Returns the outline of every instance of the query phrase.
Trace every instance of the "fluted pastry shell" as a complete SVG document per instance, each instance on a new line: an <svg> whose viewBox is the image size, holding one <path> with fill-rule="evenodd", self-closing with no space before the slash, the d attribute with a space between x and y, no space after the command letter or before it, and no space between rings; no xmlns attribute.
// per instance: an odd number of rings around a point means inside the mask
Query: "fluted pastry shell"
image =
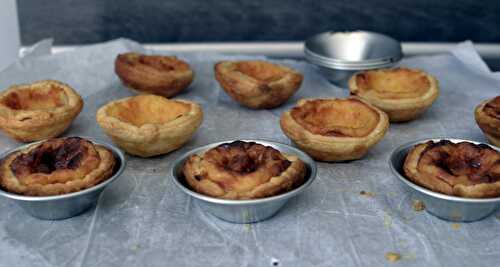
<svg viewBox="0 0 500 267"><path fill-rule="evenodd" d="M190 188L199 193L213 197L225 199L255 199L273 196L290 191L303 183L306 172L305 164L295 155L286 155L271 147L262 145L254 142L235 141L235 142L222 144L199 155L190 155L183 167L183 173Z"/></svg>
<svg viewBox="0 0 500 267"><path fill-rule="evenodd" d="M83 101L76 91L68 85L54 80L44 80L28 84L15 85L0 93L0 128L9 136L19 141L24 142L37 141L58 136L66 130L77 115L79 114L83 107Z"/></svg>
<svg viewBox="0 0 500 267"><path fill-rule="evenodd" d="M303 75L288 67L283 66L264 61L223 61L215 64L215 76L218 82L228 95L241 104L247 107L255 109L264 109L276 107L284 103L299 89L303 79Z"/></svg>
<svg viewBox="0 0 500 267"><path fill-rule="evenodd" d="M189 86L193 80L194 74L188 63L173 56L147 55L131 52L118 55L115 61L115 72L121 80L125 86L140 94L152 94L161 95L167 97L171 97L176 95Z"/></svg>
<svg viewBox="0 0 500 267"><path fill-rule="evenodd" d="M437 98L439 94L439 88L438 81L433 76L428 74L421 70L405 68L395 68L391 69L387 69L371 70L360 72L352 76L349 81L349 87L351 94L362 98L387 113L391 122L402 122L412 120L421 115Z"/></svg>
<svg viewBox="0 0 500 267"><path fill-rule="evenodd" d="M190 139L200 125L203 119L203 113L200 105L192 101L184 100L170 100L161 96L151 95L137 95L139 96L129 97L110 102L99 109L96 118L99 125L112 140L116 144L130 154L145 157L149 157L168 153L179 148Z"/></svg>
<svg viewBox="0 0 500 267"><path fill-rule="evenodd" d="M438 142L430 141L426 143L419 144L412 148L405 159L404 170L406 177L415 183L433 191L449 195L471 198L477 198L500 197L500 153L486 145L477 145L467 142L463 142L455 144L446 140L442 140Z"/></svg>
<svg viewBox="0 0 500 267"><path fill-rule="evenodd" d="M495 146L500 147L500 95L494 98L484 101L477 106L475 110L475 119L478 125L490 142Z"/></svg>
<svg viewBox="0 0 500 267"><path fill-rule="evenodd" d="M385 134L389 126L388 118L386 114L372 105L365 101L356 97L351 97L344 99L335 98L325 99L301 99L296 106L282 114L280 122L281 128L285 134L303 150L315 159L323 161L339 161L359 159L365 155L369 149L381 140Z"/></svg>
<svg viewBox="0 0 500 267"><path fill-rule="evenodd" d="M17 194L35 196L42 196L57 195L79 191L94 186L111 177L114 171L116 160L111 151L104 147L78 137L70 137L68 138L61 138L51 139L32 145L25 149L19 150L12 153L5 157L0 163L0 186L5 190Z"/></svg>

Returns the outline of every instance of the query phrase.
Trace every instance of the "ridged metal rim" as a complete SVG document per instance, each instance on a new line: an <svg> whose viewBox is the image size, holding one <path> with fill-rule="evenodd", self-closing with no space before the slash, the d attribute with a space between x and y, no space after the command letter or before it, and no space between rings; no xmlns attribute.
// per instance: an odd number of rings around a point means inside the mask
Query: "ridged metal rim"
<svg viewBox="0 0 500 267"><path fill-rule="evenodd" d="M392 152L389 158L389 165L392 172L397 178L410 188L428 196L442 200L465 203L487 204L496 203L500 203L500 197L492 198L468 198L453 196L448 195L432 191L428 189L416 184L409 180L403 175L398 171L398 167L402 166L395 166L392 164L394 160L402 151L410 149L414 146L418 144L424 143L428 141L433 141L448 140L454 143L461 142L470 142L478 145L481 144L486 145L500 152L500 148L489 144L484 143L471 140L456 138L448 138L444 137L442 138L432 138L422 139L415 141L409 142L399 146Z"/></svg>
<svg viewBox="0 0 500 267"><path fill-rule="evenodd" d="M88 194L101 189L116 180L123 172L126 166L126 162L124 154L120 149L111 144L95 139L97 138L82 136L69 136L67 137L63 137L61 138L79 137L90 141L97 145L101 145L111 150L116 158L120 161L120 166L113 175L113 176L102 182L96 185L86 189L79 191L71 193L58 195L48 196L28 196L11 193L0 189L0 195L10 199L34 202L39 202L61 200L65 199L74 198L83 195ZM4 158L11 153L21 150L40 143L47 140L43 140L23 145L19 147L4 152L0 155L0 159Z"/></svg>
<svg viewBox="0 0 500 267"><path fill-rule="evenodd" d="M378 65L394 64L400 60L403 56L401 45L397 40L389 36L379 33L368 31L335 32L331 31L320 33L307 39L304 44L304 52L306 59L317 64L332 68L367 67L374 67ZM398 52L391 56L370 59L358 61L347 60L337 59L320 54L315 52L309 48L312 41L326 34L336 34L339 33L365 33L365 34L381 36L387 39L391 40L395 43L399 44L399 48Z"/></svg>
<svg viewBox="0 0 500 267"><path fill-rule="evenodd" d="M307 154L296 148L285 144L273 141L261 139L235 139L233 140L228 140L209 144L190 150L179 157L171 164L169 173L173 181L179 189L188 195L196 199L215 204L228 205L232 206L236 205L246 205L261 204L290 198L297 195L309 187L316 178L317 168L315 161L309 156ZM290 150L304 162L308 170L307 180L300 186L291 191L278 195L270 197L248 200L230 200L211 197L193 191L180 182L176 171L186 160L190 155L200 153L208 150L221 144L237 141L254 142L264 145L269 146L279 150L280 147Z"/></svg>

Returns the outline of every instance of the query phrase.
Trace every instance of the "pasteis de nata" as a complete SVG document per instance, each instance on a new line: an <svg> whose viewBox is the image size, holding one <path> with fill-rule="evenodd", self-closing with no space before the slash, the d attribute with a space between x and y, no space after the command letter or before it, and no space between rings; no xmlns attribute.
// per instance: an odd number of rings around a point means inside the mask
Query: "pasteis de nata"
<svg viewBox="0 0 500 267"><path fill-rule="evenodd" d="M257 61L224 61L220 62L215 65L215 76L217 80L226 93L242 105L255 109L265 109L277 107L285 102L299 89L303 79L303 75L288 67L283 66L264 61Z"/></svg>
<svg viewBox="0 0 500 267"><path fill-rule="evenodd" d="M152 55L147 55L131 52L118 55L115 61L115 72L121 80L125 86L138 93L143 94L154 94L169 97L175 96L190 85L194 77L194 73L188 63L174 56Z"/></svg>
<svg viewBox="0 0 500 267"><path fill-rule="evenodd" d="M187 142L194 134L202 122L203 118L203 113L200 105L192 101L176 99L170 100L164 97L155 95L140 95L136 96L124 98L119 100L112 101L100 108L97 113L96 118L99 125L112 140L116 144L130 154L142 157L149 157L168 153L179 148Z"/></svg>
<svg viewBox="0 0 500 267"><path fill-rule="evenodd" d="M199 193L213 197L225 199L255 199L273 196L290 191L303 184L306 171L305 165L296 155L286 155L271 147L262 145L254 142L235 141L235 142L222 144L199 155L191 155L187 160L183 168L183 172L187 183L191 189Z"/></svg>
<svg viewBox="0 0 500 267"><path fill-rule="evenodd" d="M431 141L417 145L411 149L406 158L404 165L404 172L407 178L417 184L427 188L433 191L449 195L471 198L477 198L500 197L500 153L487 145L482 144L478 145L468 142L453 143L447 140L438 141Z"/></svg>
<svg viewBox="0 0 500 267"><path fill-rule="evenodd" d="M45 80L29 84L15 85L0 93L0 128L9 136L21 142L26 142L37 141L58 136L64 132L83 108L83 101L76 91L68 85L54 80Z"/></svg>
<svg viewBox="0 0 500 267"><path fill-rule="evenodd" d="M281 117L280 124L283 132L303 150L315 159L323 161L339 161L359 159L365 155L369 149L381 140L385 134L389 126L388 116L385 113L363 100L355 97L350 97L345 99L334 98L324 99L302 99L290 110L283 113Z"/></svg>
<svg viewBox="0 0 500 267"><path fill-rule="evenodd" d="M405 68L388 69L371 70L358 73L352 76L349 81L349 87L351 94L361 98L387 113L391 122L402 122L412 120L416 118L424 112L437 98L439 94L439 88L438 81L432 76L420 70Z"/></svg>
<svg viewBox="0 0 500 267"><path fill-rule="evenodd" d="M40 196L59 195L79 191L96 185L109 178L113 175L114 169L117 162L112 152L103 146L97 145L85 139L77 137L70 137L66 138L61 138L51 139L32 145L25 149L19 150L8 155L0 162L0 185L4 190L21 195Z"/></svg>
<svg viewBox="0 0 500 267"><path fill-rule="evenodd" d="M475 118L478 125L490 142L494 145L500 147L500 95L496 97L485 101L476 107L475 112Z"/></svg>

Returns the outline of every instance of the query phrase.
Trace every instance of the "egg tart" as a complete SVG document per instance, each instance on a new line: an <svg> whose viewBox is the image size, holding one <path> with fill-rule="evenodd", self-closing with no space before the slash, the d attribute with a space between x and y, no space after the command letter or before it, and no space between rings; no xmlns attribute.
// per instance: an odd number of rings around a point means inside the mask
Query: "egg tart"
<svg viewBox="0 0 500 267"><path fill-rule="evenodd" d="M478 125L481 129L490 142L494 145L500 147L500 96L495 97L495 98L484 101L480 105L476 107L475 112L475 118Z"/></svg>
<svg viewBox="0 0 500 267"><path fill-rule="evenodd" d="M255 109L264 109L277 107L287 101L299 88L303 79L303 75L290 68L284 66L262 61L223 61L215 64L215 76L218 82L228 95L241 104L247 107Z"/></svg>
<svg viewBox="0 0 500 267"><path fill-rule="evenodd" d="M69 86L60 82L51 80L45 80L29 84L15 85L0 93L0 128L9 136L19 141L24 142L36 141L58 136L66 130L77 115L79 114L83 107L83 99Z"/></svg>
<svg viewBox="0 0 500 267"><path fill-rule="evenodd" d="M138 93L155 94L167 97L171 97L176 95L189 86L193 79L194 75L192 70L188 64L174 56L146 55L130 52L118 55L115 61L115 71L125 86Z"/></svg>
<svg viewBox="0 0 500 267"><path fill-rule="evenodd" d="M405 160L404 167L404 173L410 180L417 184L427 188L433 191L449 195L471 198L479 198L500 197L500 153L488 146L482 144L478 145L468 142L453 143L447 140L442 140L437 142L431 141L416 145L408 154Z"/></svg>
<svg viewBox="0 0 500 267"><path fill-rule="evenodd" d="M305 164L296 156L283 154L274 148L253 142L235 141L235 142L222 144L205 152L201 155L190 155L183 167L183 173L189 187L199 193L213 197L225 199L255 199L273 196L287 192L303 184L306 171Z"/></svg>
<svg viewBox="0 0 500 267"><path fill-rule="evenodd" d="M67 138L58 138L40 142L23 149L15 151L4 158L0 163L0 185L2 189L12 193L33 196L42 196L57 195L79 191L96 185L109 178L113 175L116 160L112 152L102 146L94 144L88 140L76 137L69 137Z"/></svg>
<svg viewBox="0 0 500 267"><path fill-rule="evenodd" d="M371 70L358 73L352 76L349 81L349 87L351 94L362 98L387 113L391 122L402 122L412 120L416 118L426 110L437 98L439 94L439 88L438 81L432 76L420 70L405 68L388 69Z"/></svg>
<svg viewBox="0 0 500 267"><path fill-rule="evenodd" d="M365 155L370 148L380 141L387 131L389 124L387 115L383 112L365 101L355 97L350 97L345 99L332 98L328 99L302 99L290 110L282 114L280 122L283 132L299 146L303 150L317 160L326 161L339 161L359 159Z"/></svg>
<svg viewBox="0 0 500 267"><path fill-rule="evenodd" d="M138 95L140 96L129 97L111 102L100 108L97 113L97 121L100 126L113 141L115 143L127 152L133 155L144 157L148 157L167 153L179 148L190 139L202 122L203 116L201 106L194 102L185 100L170 100L161 96L151 95Z"/></svg>

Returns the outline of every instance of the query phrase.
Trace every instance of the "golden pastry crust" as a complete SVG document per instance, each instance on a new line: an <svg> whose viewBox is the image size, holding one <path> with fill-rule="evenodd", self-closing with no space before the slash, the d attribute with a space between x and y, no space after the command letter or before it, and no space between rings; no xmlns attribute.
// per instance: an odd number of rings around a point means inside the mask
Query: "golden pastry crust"
<svg viewBox="0 0 500 267"><path fill-rule="evenodd" d="M369 149L381 140L385 134L389 126L388 118L386 114L362 99L355 97L351 97L344 99L333 98L329 99L301 99L294 108L282 114L280 122L281 127L284 133L291 139L303 150L317 160L326 161L339 161L359 159L365 155Z"/></svg>
<svg viewBox="0 0 500 267"><path fill-rule="evenodd" d="M27 148L10 154L1 161L0 166L0 186L4 189L10 192L23 195L36 196L44 196L65 194L82 190L96 185L109 178L113 175L116 160L112 152L100 145L96 145L89 141L78 137L50 139L33 145Z"/></svg>
<svg viewBox="0 0 500 267"><path fill-rule="evenodd" d="M402 122L412 120L416 118L424 112L439 96L439 88L438 81L432 76L421 70L405 68L388 69L371 70L358 73L352 76L349 81L349 87L351 94L362 98L387 113L391 122Z"/></svg>
<svg viewBox="0 0 500 267"><path fill-rule="evenodd" d="M433 191L449 195L471 198L479 198L500 197L500 153L486 145L477 145L467 142L453 143L447 140L442 140L438 142L431 141L417 145L409 152L405 160L404 167L404 171L407 178L416 183Z"/></svg>
<svg viewBox="0 0 500 267"><path fill-rule="evenodd" d="M200 105L194 102L185 100L170 100L161 96L151 95L138 95L140 96L129 97L110 102L98 110L96 118L99 125L112 140L116 144L129 153L135 155L143 157L149 157L168 153L179 148L189 140L201 124L203 119L203 113Z"/></svg>
<svg viewBox="0 0 500 267"><path fill-rule="evenodd" d="M175 96L190 85L193 79L194 75L193 71L187 63L173 56L146 55L131 52L118 55L115 61L115 71L125 86L140 94L155 94L167 97Z"/></svg>
<svg viewBox="0 0 500 267"><path fill-rule="evenodd" d="M0 93L0 128L9 136L19 141L24 142L37 141L58 136L66 130L77 115L79 114L83 107L83 100L70 86L54 80L45 80L29 84L15 85Z"/></svg>
<svg viewBox="0 0 500 267"><path fill-rule="evenodd" d="M215 75L217 80L223 89L235 100L241 104L250 108L257 109L265 109L277 107L287 101L299 88L303 79L303 75L290 68L263 61L223 61L215 64Z"/></svg>
<svg viewBox="0 0 500 267"><path fill-rule="evenodd" d="M494 98L484 101L476 107L475 112L475 118L478 125L490 142L495 146L500 147L500 95Z"/></svg>
<svg viewBox="0 0 500 267"><path fill-rule="evenodd" d="M209 150L202 155L190 155L183 168L183 172L187 183L195 192L214 197L225 199L255 199L273 196L290 191L303 183L306 172L305 164L296 156L283 154L273 148L252 142L235 141L235 142L223 144Z"/></svg>

